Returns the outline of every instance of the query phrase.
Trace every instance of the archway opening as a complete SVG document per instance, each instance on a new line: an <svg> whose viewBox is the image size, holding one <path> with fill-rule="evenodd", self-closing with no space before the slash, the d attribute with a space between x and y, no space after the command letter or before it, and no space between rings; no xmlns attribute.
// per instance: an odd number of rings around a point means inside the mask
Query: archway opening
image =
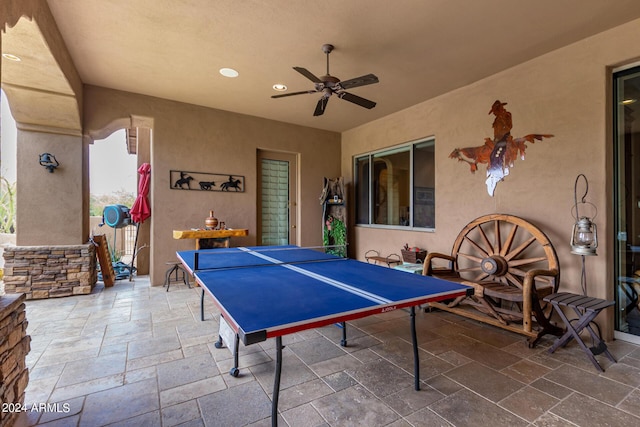
<svg viewBox="0 0 640 427"><path fill-rule="evenodd" d="M16 123L11 113L5 92L0 89L0 295L4 294L4 282L2 281L4 265L4 247L8 245L15 245L16 241L16 194L17 190L16 179L16 167L17 161L16 154L17 134Z"/></svg>
<svg viewBox="0 0 640 427"><path fill-rule="evenodd" d="M112 261L117 265L129 265L134 259L136 227L132 224L127 219L122 226L110 227L110 222L104 218L105 206L108 211L115 206L123 206L130 210L137 195L137 166L138 160L135 153L130 153L127 147L127 133L122 129L114 132L105 139L95 141L90 147L90 203L89 210L91 235L105 235L108 242Z"/></svg>

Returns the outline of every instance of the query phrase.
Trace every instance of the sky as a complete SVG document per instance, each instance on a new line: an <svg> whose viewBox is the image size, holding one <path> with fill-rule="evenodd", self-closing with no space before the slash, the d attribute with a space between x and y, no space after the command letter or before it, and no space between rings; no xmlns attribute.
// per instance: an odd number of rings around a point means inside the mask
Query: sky
<svg viewBox="0 0 640 427"><path fill-rule="evenodd" d="M0 95L1 100L0 111L0 117L1 121L0 126L1 130L0 139L1 148L0 159L1 163L0 168L0 175L4 176L11 182L15 182L16 156L16 149L15 145L16 137L16 129L15 122L12 117L3 91Z"/></svg>
<svg viewBox="0 0 640 427"><path fill-rule="evenodd" d="M136 155L128 155L126 145L126 134L124 130L119 130L110 135L109 137L103 140L96 141L90 147L90 176L91 194L96 195L100 195L109 194L115 191L122 190L136 194L137 182L137 159Z"/></svg>
<svg viewBox="0 0 640 427"><path fill-rule="evenodd" d="M126 135L124 129L115 132L105 139L94 142L90 147L90 191L92 195L103 195L122 190L136 194L137 184L137 160L135 155L128 155L126 147ZM5 96L2 91L0 108L1 128L0 142L1 146L1 158L0 173L11 182L16 182L16 127ZM57 159L62 165L65 160ZM51 153L55 155L55 150Z"/></svg>

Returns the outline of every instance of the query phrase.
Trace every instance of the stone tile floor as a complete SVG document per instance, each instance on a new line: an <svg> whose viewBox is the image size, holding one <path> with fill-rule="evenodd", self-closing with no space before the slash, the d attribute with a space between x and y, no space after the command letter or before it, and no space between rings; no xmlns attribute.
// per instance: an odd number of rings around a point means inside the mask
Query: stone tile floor
<svg viewBox="0 0 640 427"><path fill-rule="evenodd" d="M407 312L400 310L350 323L348 327L349 347L340 347L341 329L331 326L284 337L284 361L279 405L281 426L624 426L640 426L640 347L617 340L608 344L618 363L610 363L605 357L597 356L607 371L600 375L575 343L551 355L546 352L553 338L544 339L535 349L528 349L523 337L442 312L417 314L418 339L420 347L422 391L413 390L413 364ZM228 373L234 362L228 349L215 349L219 316L210 298L206 298L206 321L199 320L200 289L187 289L183 284L172 284L170 292L161 287L150 287L148 277L137 277L132 283L124 279L109 289L99 285L92 295L27 302L28 333L33 337L28 361L30 380L26 395L27 409L45 402L50 406L22 413L17 426L189 426L269 426L275 353L274 340L240 348L240 377L234 378Z"/></svg>

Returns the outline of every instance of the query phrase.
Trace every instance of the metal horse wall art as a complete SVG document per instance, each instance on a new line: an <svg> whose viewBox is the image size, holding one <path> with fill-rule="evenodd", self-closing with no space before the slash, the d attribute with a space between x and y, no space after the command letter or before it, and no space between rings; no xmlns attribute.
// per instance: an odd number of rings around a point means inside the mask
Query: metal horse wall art
<svg viewBox="0 0 640 427"><path fill-rule="evenodd" d="M487 177L486 184L489 195L493 196L497 183L504 180L518 155L524 160L527 146L526 142L534 143L536 140L540 141L544 138L552 138L553 134L530 134L517 138L512 137L511 133L512 125L512 115L503 107L508 104L496 100L489 113L496 115L493 124L494 135L493 139L486 137L484 145L476 147L456 148L448 157L469 163L471 171L474 174L478 167L478 163L487 163Z"/></svg>
<svg viewBox="0 0 640 427"><path fill-rule="evenodd" d="M170 188L180 190L216 191L220 192L233 190L236 192L244 192L244 176L186 171L170 170Z"/></svg>

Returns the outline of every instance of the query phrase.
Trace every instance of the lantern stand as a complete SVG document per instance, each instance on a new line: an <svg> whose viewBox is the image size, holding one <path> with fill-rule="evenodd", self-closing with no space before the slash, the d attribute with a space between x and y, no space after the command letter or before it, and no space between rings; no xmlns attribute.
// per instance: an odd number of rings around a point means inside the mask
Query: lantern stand
<svg viewBox="0 0 640 427"><path fill-rule="evenodd" d="M574 186L574 205L572 209L572 216L575 209L575 222L572 229L571 240L571 253L577 255L581 255L581 286L583 295L587 297L586 256L597 256L597 228L593 220L597 215L597 209L595 205L585 200L589 190L588 180L584 174L579 174L576 178ZM584 207L591 206L593 210L593 217L580 216L579 209L581 205ZM577 195L578 182L580 178L584 178L585 190L579 202ZM596 327L598 336L601 340L601 331L599 325L595 322L589 322ZM599 348L592 348L593 354L598 354L601 352ZM573 318L572 322L578 320Z"/></svg>
<svg viewBox="0 0 640 427"><path fill-rule="evenodd" d="M576 179L574 187L574 206L572 210L575 210L575 222L572 229L571 240L571 254L580 255L582 259L581 284L583 295L587 296L587 283L585 265L585 256L597 256L596 250L598 245L597 238L597 228L593 220L597 215L597 208L592 203L584 201L588 192L588 180L584 174L579 174ZM590 205L594 211L593 217L584 216L580 216L579 209L580 205ZM585 180L585 191L580 202L578 202L577 193L578 182L581 177Z"/></svg>

